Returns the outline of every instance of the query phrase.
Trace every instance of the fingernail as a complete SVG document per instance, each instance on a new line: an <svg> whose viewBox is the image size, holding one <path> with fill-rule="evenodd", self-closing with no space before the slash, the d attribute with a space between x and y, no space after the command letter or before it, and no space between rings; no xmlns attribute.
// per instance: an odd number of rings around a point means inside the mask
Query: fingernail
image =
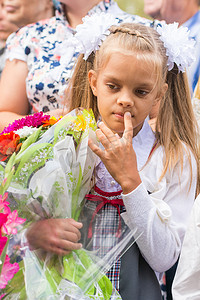
<svg viewBox="0 0 200 300"><path fill-rule="evenodd" d="M130 116L131 116L131 113L127 111L126 113L125 111L125 115Z"/></svg>

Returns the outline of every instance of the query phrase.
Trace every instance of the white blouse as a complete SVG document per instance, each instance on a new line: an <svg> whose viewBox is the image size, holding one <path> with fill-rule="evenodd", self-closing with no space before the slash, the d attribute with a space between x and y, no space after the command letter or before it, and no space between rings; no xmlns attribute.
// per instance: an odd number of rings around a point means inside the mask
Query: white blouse
<svg viewBox="0 0 200 300"><path fill-rule="evenodd" d="M149 162L145 165L155 140L154 135L146 120L143 127L137 136L133 138L133 146L136 153L139 172L142 182L137 188L130 193L122 196L126 209L126 213L121 214L129 227L134 230L137 227L137 236L140 236L136 242L142 254L153 270L160 273L169 269L178 259L189 216L194 202L196 189L197 177L197 168L196 161L192 153L187 149L191 157L192 173L192 180L190 185L190 176L191 176L189 159L185 150L184 154L183 169L181 173L181 167L179 162L172 171L168 170L163 178L159 181L163 168L163 149L160 145L153 153ZM101 161L96 169L97 177L97 186L101 189L108 192L116 191L122 189L119 185L111 176Z"/></svg>

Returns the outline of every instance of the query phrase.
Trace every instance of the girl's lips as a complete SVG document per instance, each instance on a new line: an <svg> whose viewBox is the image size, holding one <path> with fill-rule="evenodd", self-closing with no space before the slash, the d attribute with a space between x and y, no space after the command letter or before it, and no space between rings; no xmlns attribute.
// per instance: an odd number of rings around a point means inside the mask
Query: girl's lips
<svg viewBox="0 0 200 300"><path fill-rule="evenodd" d="M123 119L124 118L124 114L122 113L114 113L115 117L120 118L118 119Z"/></svg>
<svg viewBox="0 0 200 300"><path fill-rule="evenodd" d="M5 7L4 7L6 11L6 12L10 12L11 13L16 11L17 9L17 7L15 6L9 5L5 5Z"/></svg>
<svg viewBox="0 0 200 300"><path fill-rule="evenodd" d="M124 118L124 113L119 113L121 112L117 113L114 113L115 116L119 118ZM131 116L132 117L133 117L132 113Z"/></svg>

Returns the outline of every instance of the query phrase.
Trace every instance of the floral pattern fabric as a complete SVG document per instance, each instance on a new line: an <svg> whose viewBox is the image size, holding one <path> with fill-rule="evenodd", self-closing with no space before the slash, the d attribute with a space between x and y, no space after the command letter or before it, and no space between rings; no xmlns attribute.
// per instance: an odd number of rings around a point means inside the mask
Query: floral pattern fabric
<svg viewBox="0 0 200 300"><path fill-rule="evenodd" d="M79 53L71 53L70 49L65 46L66 41L74 35L75 31L69 24L63 12L61 3L56 9L55 16L49 19L40 21L36 23L25 26L9 37L7 43L6 57L10 60L17 59L21 60L27 63L28 69L28 74L26 80L26 88L28 101L30 102L31 108L31 113L41 111L46 112L53 109L62 108L65 104L65 90L72 75L72 69ZM94 7L88 12L88 15L92 15L93 13L108 12L115 15L121 21L146 23L151 24L152 22L143 18L125 13L117 5L113 0L104 0Z"/></svg>

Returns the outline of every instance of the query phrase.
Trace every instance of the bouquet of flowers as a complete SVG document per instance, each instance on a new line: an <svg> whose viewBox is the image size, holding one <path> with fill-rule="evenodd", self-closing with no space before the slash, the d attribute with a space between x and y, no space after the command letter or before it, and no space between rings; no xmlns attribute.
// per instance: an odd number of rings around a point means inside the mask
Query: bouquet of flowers
<svg viewBox="0 0 200 300"><path fill-rule="evenodd" d="M95 140L96 123L92 112L82 109L77 109L58 120L50 118L41 114L37 116L39 120L34 124L30 122L30 127L24 119L4 130L2 140L0 138L0 153L2 153L2 162L0 166L0 175L6 189L11 193L16 205L29 224L35 221L46 218L71 218L82 221L83 213L88 210L85 206L85 196L90 191L96 159L95 155L88 146L88 138ZM41 250L31 251L26 245L21 272L17 273L10 285L10 289L5 299L80 299L84 300L93 299L116 299L121 300L120 296L111 283L106 274L116 259L125 251L125 247L132 242L134 232L130 231L127 226L121 225L121 234L114 237L115 241L105 252L101 250L102 245L94 251L91 246L92 239L89 244L83 242L83 248L72 252L68 255L61 257L48 254L41 256ZM83 228L82 235L87 236ZM102 243L109 244L106 239ZM24 236L24 246L27 243ZM16 277L19 273L20 280ZM5 142L6 137L9 141ZM21 126L23 121L25 125Z"/></svg>

